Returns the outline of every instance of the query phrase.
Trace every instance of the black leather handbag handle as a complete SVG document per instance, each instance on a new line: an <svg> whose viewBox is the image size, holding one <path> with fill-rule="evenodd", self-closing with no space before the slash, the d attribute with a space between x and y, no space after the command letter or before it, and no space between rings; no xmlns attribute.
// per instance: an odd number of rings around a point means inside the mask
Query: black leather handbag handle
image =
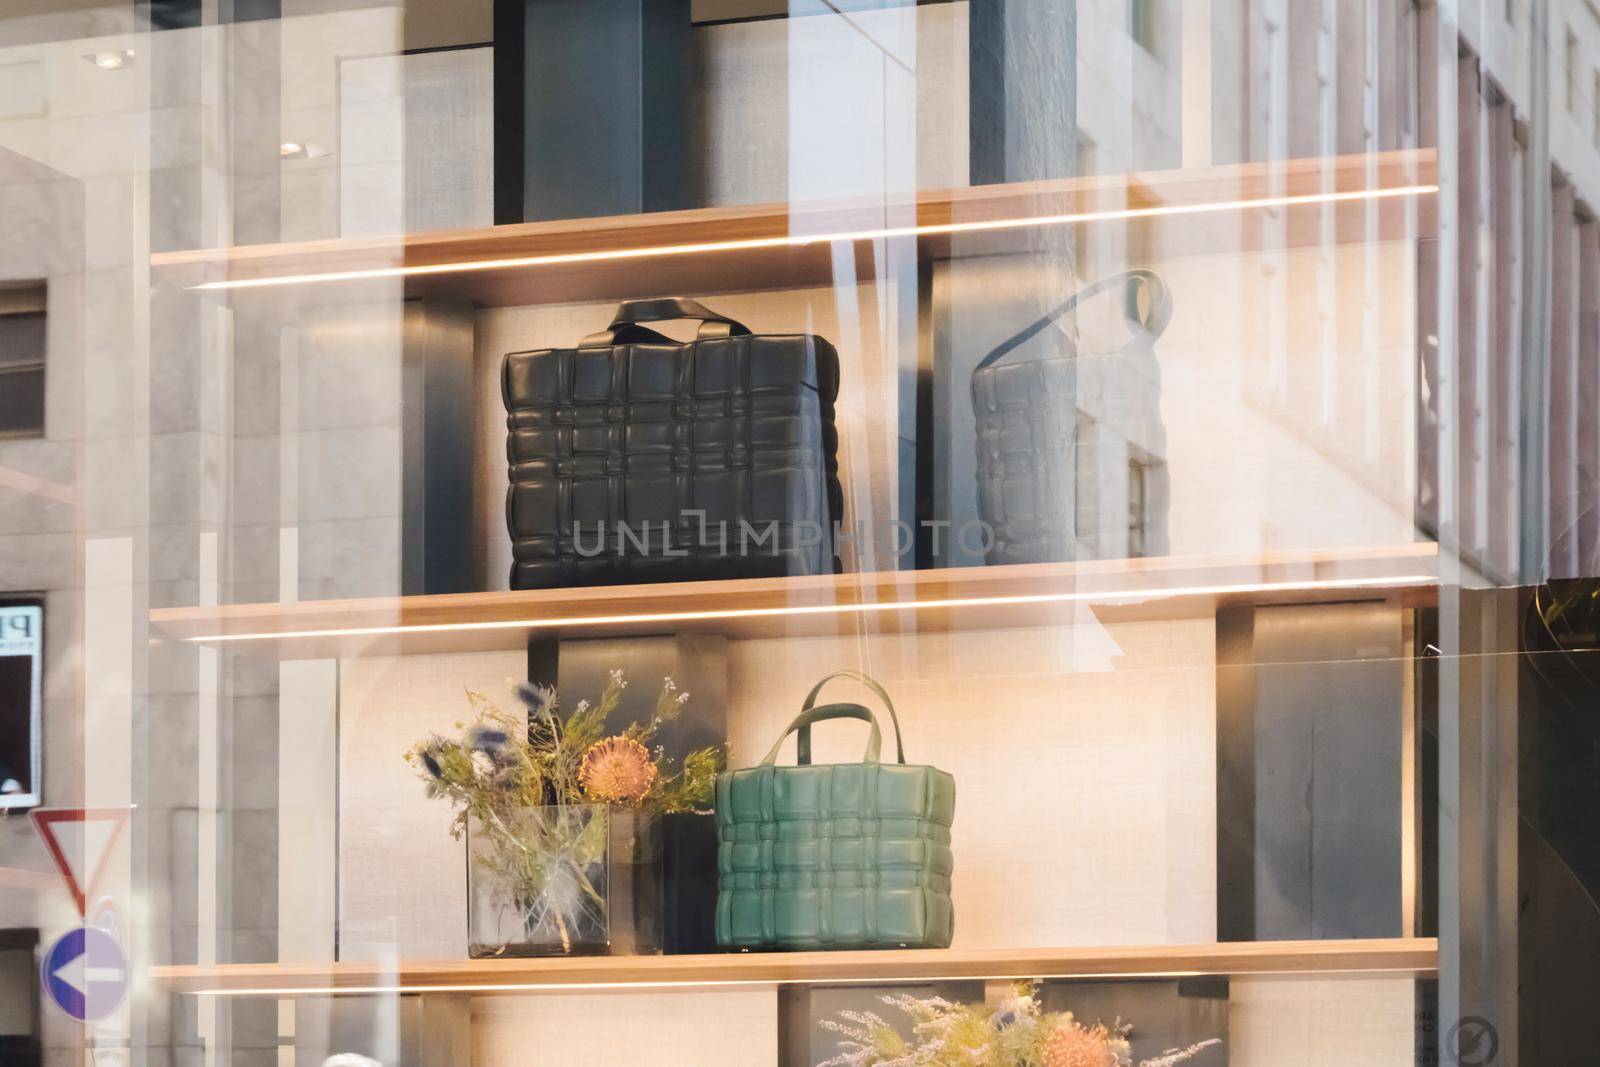
<svg viewBox="0 0 1600 1067"><path fill-rule="evenodd" d="M751 331L741 323L712 311L696 301L679 297L627 300L620 304L608 329L584 338L580 344L581 348L605 347L620 343L675 343L669 338L642 325L642 323L685 319L700 321L696 339L712 339L722 337L748 335Z"/></svg>
<svg viewBox="0 0 1600 1067"><path fill-rule="evenodd" d="M1063 303L989 352L978 364L975 371L991 366L1053 324L1084 301L1119 286L1125 286L1124 311L1135 334L1118 352L1125 355L1149 351L1168 325L1172 314L1172 301L1169 289L1154 272L1143 269L1134 269L1104 278L1079 291ZM1141 316L1140 305L1140 291L1149 291L1148 311Z"/></svg>

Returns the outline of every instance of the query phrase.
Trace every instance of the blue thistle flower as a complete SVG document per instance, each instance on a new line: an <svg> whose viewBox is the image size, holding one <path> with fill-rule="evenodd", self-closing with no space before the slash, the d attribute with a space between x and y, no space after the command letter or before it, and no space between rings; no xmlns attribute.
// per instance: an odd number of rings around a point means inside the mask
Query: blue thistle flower
<svg viewBox="0 0 1600 1067"><path fill-rule="evenodd" d="M421 751L420 758L427 771L436 779L442 780L444 776L442 768L436 757L435 751L431 747Z"/></svg>
<svg viewBox="0 0 1600 1067"><path fill-rule="evenodd" d="M475 726L468 732L468 746L474 749L492 753L502 747L509 742L509 735L503 730L495 728L482 726Z"/></svg>
<svg viewBox="0 0 1600 1067"><path fill-rule="evenodd" d="M520 682L516 688L517 695L532 712L539 712L552 702L554 694L551 689Z"/></svg>
<svg viewBox="0 0 1600 1067"><path fill-rule="evenodd" d="M478 725L471 728L466 735L466 745L472 752L481 752L497 765L503 766L513 761L513 755L510 745L510 735L502 729L488 726Z"/></svg>

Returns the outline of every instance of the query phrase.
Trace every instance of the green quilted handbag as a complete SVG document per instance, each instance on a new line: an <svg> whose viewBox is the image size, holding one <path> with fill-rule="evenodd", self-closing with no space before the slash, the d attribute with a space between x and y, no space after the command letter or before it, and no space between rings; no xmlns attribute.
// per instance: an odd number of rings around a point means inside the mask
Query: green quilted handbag
<svg viewBox="0 0 1600 1067"><path fill-rule="evenodd" d="M716 920L718 942L723 945L790 949L949 947L953 933L951 829L955 796L954 778L933 766L906 765L897 717L885 689L860 672L839 670L813 687L799 716L786 729L758 767L721 773L716 784L719 885ZM861 763L811 765L811 724L837 718L857 718L871 724L867 750ZM856 703L815 704L819 693L830 679L851 677L870 687L880 697L894 724L897 763L880 764L881 732L873 712ZM775 766L779 750L788 733L797 733L798 766Z"/></svg>

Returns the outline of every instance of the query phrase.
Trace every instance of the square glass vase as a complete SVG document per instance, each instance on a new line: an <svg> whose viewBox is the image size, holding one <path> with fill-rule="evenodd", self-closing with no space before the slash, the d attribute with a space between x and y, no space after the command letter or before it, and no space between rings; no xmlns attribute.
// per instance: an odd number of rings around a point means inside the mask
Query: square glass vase
<svg viewBox="0 0 1600 1067"><path fill-rule="evenodd" d="M615 954L646 955L662 953L663 877L660 817L605 805L564 805L522 808L487 825L475 820L469 824L467 839L468 954L474 958Z"/></svg>

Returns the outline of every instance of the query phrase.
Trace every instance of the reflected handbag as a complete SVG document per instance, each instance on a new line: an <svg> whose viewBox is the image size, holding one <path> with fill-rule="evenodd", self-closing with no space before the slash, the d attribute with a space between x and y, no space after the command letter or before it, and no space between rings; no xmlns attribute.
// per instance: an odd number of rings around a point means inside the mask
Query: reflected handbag
<svg viewBox="0 0 1600 1067"><path fill-rule="evenodd" d="M512 589L641 582L830 573L837 569L833 527L842 510L834 410L839 384L839 361L834 346L814 334L759 335L689 299L624 301L607 330L587 337L575 348L512 352L503 359L502 388L507 411L509 476L507 520L513 546ZM696 339L682 344L640 324L671 319L700 320Z"/></svg>
<svg viewBox="0 0 1600 1067"><path fill-rule="evenodd" d="M785 729L759 766L719 774L716 786L719 888L716 916L717 939L721 945L793 949L949 947L953 932L951 829L955 802L955 779L933 766L906 765L897 717L885 689L864 674L840 670L824 678L809 692L800 715ZM862 719L871 725L865 756L860 763L813 765L810 761L810 730L814 723L839 718ZM895 728L896 763L880 763L881 734L877 718L865 706L849 703L815 704L822 687L837 677L851 677L868 686L881 700ZM789 733L797 733L797 766L776 766L778 750Z"/></svg>
<svg viewBox="0 0 1600 1067"><path fill-rule="evenodd" d="M1167 286L1150 270L1129 270L1090 285L991 351L981 360L970 378L976 429L979 515L992 535L986 562L993 564L1069 561L1078 557L1078 474L1096 458L1088 443L1079 441L1080 356L1069 336L1061 355L1021 362L1001 363L1004 358L1089 298L1117 287L1124 289L1124 310L1134 336L1111 356L1145 357L1151 377L1158 373L1152 348L1170 321L1173 303ZM1149 411L1127 411L1138 406L1119 396L1113 417L1131 425L1148 427L1145 435L1162 452L1165 447L1158 409L1158 378ZM1165 509L1165 465L1151 462L1141 479L1161 483L1138 488L1158 508ZM1164 543L1164 509L1159 536L1151 540ZM1146 297L1141 315L1141 291ZM1147 547L1164 550L1160 543Z"/></svg>

